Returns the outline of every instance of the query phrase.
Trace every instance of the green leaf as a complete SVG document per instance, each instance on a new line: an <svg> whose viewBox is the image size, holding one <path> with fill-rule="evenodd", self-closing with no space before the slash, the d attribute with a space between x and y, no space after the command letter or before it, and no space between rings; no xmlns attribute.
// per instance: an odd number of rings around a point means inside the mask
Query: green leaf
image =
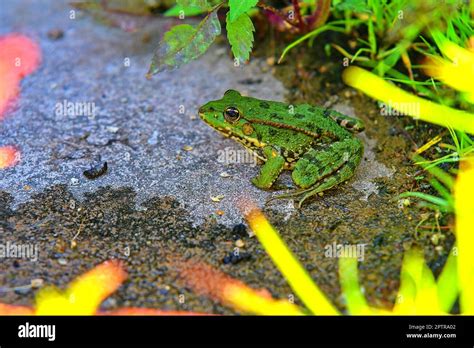
<svg viewBox="0 0 474 348"><path fill-rule="evenodd" d="M253 33L255 29L251 20L249 16L245 13L241 14L233 23L230 19L230 14L228 11L227 18L227 23L226 27L228 40L231 46L234 57L238 59L240 62L244 62L248 60L250 53L252 49L254 37Z"/></svg>
<svg viewBox="0 0 474 348"><path fill-rule="evenodd" d="M208 1L206 0L178 0L176 1L178 6L187 7L198 7L204 9L208 9L209 7Z"/></svg>
<svg viewBox="0 0 474 348"><path fill-rule="evenodd" d="M255 7L258 2L258 0L229 0L229 4L230 10L229 9L230 17L230 21L233 22L237 20L241 15L245 13L252 8Z"/></svg>
<svg viewBox="0 0 474 348"><path fill-rule="evenodd" d="M206 9L194 6L189 6L185 7L178 5L176 5L171 8L167 10L164 14L165 17L178 17L183 14L185 15L183 16L194 16L199 15L206 12Z"/></svg>
<svg viewBox="0 0 474 348"><path fill-rule="evenodd" d="M343 0L340 2L335 6L337 10L343 11L347 10L360 13L363 12L371 12L368 5L366 0Z"/></svg>
<svg viewBox="0 0 474 348"><path fill-rule="evenodd" d="M221 26L217 15L217 11L213 11L206 16L197 27L186 24L175 26L165 34L154 55L147 76L149 77L162 71L169 70L173 70L197 58L206 52L215 39L221 32Z"/></svg>

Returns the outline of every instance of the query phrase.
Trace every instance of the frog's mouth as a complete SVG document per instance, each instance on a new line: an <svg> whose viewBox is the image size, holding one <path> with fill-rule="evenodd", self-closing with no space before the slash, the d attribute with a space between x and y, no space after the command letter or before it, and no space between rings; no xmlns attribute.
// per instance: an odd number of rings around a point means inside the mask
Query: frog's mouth
<svg viewBox="0 0 474 348"><path fill-rule="evenodd" d="M222 127L217 126L214 124L212 124L206 120L204 113L199 113L200 118L208 125L212 128L220 133L224 136L228 138L234 139L236 141L240 143L247 148L248 148L255 152L266 145L258 140L258 139L246 137L230 130Z"/></svg>

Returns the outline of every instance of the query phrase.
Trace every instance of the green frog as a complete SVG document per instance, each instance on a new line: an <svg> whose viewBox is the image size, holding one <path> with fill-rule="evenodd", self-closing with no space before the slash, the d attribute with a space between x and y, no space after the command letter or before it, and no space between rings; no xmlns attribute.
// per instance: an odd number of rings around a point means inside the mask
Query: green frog
<svg viewBox="0 0 474 348"><path fill-rule="evenodd" d="M280 102L262 100L241 95L238 91L228 90L220 100L210 101L199 108L199 115L207 124L225 136L233 139L242 144L264 162L257 177L252 179L252 183L260 189L270 189L283 170L292 170L292 179L299 189L273 198L294 198L299 200L299 208L307 199L349 179L354 173L363 155L363 144L354 134L364 130L364 125L360 120L344 115L334 110L303 104L293 106Z"/></svg>

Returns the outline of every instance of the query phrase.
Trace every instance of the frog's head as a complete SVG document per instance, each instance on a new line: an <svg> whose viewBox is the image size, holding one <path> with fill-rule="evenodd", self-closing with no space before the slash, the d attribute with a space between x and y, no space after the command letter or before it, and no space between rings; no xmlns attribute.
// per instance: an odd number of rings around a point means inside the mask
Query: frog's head
<svg viewBox="0 0 474 348"><path fill-rule="evenodd" d="M252 98L242 96L238 91L232 90L227 90L222 99L209 102L199 108L199 116L210 126L227 137L231 137L240 142L245 146L251 148L262 147L263 145L257 139L255 131L250 122L246 119L247 109L251 103Z"/></svg>

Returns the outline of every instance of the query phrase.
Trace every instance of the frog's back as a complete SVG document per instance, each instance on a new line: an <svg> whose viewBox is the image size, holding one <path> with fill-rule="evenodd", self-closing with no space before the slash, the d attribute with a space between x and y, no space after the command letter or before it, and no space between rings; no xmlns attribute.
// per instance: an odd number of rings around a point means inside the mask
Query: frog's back
<svg viewBox="0 0 474 348"><path fill-rule="evenodd" d="M363 122L356 118L345 115L337 111L332 109L319 107L308 104L302 104L297 107L304 112L301 114L306 115L311 118L316 122L320 122L321 118L328 118L332 120L340 126L352 133L358 133L364 131L365 127Z"/></svg>

